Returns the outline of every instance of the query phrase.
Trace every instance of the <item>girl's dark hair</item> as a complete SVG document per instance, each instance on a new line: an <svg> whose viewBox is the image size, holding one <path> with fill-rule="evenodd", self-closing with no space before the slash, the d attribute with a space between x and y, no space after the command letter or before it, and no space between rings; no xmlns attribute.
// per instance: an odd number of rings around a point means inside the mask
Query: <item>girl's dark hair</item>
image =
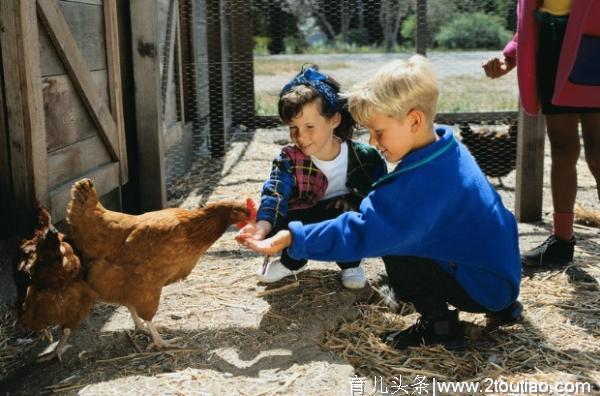
<svg viewBox="0 0 600 396"><path fill-rule="evenodd" d="M309 85L296 85L282 94L278 103L278 110L280 118L284 123L288 124L299 115L306 104L316 101L320 103L319 110L320 114L328 119L334 116L338 111L341 115L341 123L334 129L334 134L344 141L351 139L355 128L356 124L348 109L347 99L338 97L339 110L337 111L326 101L316 89ZM340 84L334 79L327 74L327 78L324 82L334 89L336 94L339 94L340 88ZM302 66L301 74L306 68L311 67L318 70L318 66L313 64L306 64Z"/></svg>

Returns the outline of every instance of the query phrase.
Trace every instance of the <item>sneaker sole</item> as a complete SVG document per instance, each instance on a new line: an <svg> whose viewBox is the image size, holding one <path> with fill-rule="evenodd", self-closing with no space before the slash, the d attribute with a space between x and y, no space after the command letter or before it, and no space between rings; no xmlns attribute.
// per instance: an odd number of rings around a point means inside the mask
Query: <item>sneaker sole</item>
<svg viewBox="0 0 600 396"><path fill-rule="evenodd" d="M523 267L530 268L548 268L552 267L554 268L565 267L572 264L573 260L567 262L559 261L552 261L546 260L542 263L534 260L522 257L521 260Z"/></svg>
<svg viewBox="0 0 600 396"><path fill-rule="evenodd" d="M365 281L365 283L361 285L355 284L350 284L348 285L343 283L342 281L342 285L347 289L353 290L357 290L365 288L367 284Z"/></svg>

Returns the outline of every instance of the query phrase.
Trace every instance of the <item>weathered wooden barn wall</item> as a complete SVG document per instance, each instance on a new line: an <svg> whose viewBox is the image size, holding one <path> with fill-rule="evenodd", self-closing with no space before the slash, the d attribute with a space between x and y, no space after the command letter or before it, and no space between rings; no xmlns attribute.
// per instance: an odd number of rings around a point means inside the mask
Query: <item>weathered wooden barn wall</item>
<svg viewBox="0 0 600 396"><path fill-rule="evenodd" d="M109 207L120 208L118 188L127 181L128 173L123 117L116 0L40 0L28 2L7 0L2 2L2 54L3 104L6 117L3 149L0 158L10 170L1 174L0 183L10 185L19 219L26 219L27 208L31 209L35 200L50 208L55 222L65 218L71 183L82 177L94 178L96 187Z"/></svg>
<svg viewBox="0 0 600 396"><path fill-rule="evenodd" d="M12 302L12 272L13 256L19 238L30 232L35 216L35 200L50 208L54 223L58 223L65 217L70 188L73 182L83 177L91 177L102 197L102 202L109 208L120 208L120 187L128 181L128 169L123 118L118 21L117 0L1 0L0 5L0 273L0 306Z"/></svg>
<svg viewBox="0 0 600 396"><path fill-rule="evenodd" d="M110 207L120 208L119 187L127 181L127 163L124 131L122 120L120 81L115 81L116 76L110 74L119 71L117 37L116 25L116 9L109 9L114 3L97 0L61 1L57 3L68 29L60 35L51 33L60 27L60 16L57 12L55 21L46 19L39 29L40 59L47 141L48 179L50 203L55 218L63 218L72 182L84 176L92 177L98 190L103 196L103 202ZM116 134L114 142L116 154L112 156L100 131L101 128L113 128ZM68 48L62 56L52 42L70 36L75 47ZM85 63L76 62L78 49ZM110 115L101 114L107 110L111 111ZM65 61L65 57L71 57L71 61ZM85 86L86 81L94 85ZM68 68L75 69L70 74ZM65 63L73 63L66 67Z"/></svg>

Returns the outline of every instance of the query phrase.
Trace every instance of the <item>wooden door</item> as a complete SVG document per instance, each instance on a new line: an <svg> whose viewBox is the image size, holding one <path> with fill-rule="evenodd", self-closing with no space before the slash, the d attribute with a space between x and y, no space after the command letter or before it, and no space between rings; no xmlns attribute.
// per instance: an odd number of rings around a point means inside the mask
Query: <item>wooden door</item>
<svg viewBox="0 0 600 396"><path fill-rule="evenodd" d="M36 198L51 208L54 222L65 217L71 183L83 177L90 177L104 200L112 197L115 202L109 206L119 206L119 187L127 181L127 163L124 130L118 41L116 0L40 0L34 1L2 0L1 21L7 30L2 37L2 57L7 95L5 95L11 144L12 181L33 187L15 189L15 197L26 202ZM11 118L11 110L20 108L28 110ZM18 157L24 157L25 164L20 167L14 164ZM9 91L19 93L21 97L16 100L9 95ZM25 62L27 67L18 66L18 62ZM17 147L14 142L20 140L23 144Z"/></svg>

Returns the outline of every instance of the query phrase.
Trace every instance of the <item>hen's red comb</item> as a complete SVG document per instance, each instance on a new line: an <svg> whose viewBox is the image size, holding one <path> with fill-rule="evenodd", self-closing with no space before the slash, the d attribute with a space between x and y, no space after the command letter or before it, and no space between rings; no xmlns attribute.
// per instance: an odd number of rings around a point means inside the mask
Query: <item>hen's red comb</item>
<svg viewBox="0 0 600 396"><path fill-rule="evenodd" d="M250 218L251 220L255 220L256 218L257 210L255 202L250 198L247 198L246 201L246 207L249 209L250 213Z"/></svg>
<svg viewBox="0 0 600 396"><path fill-rule="evenodd" d="M246 225L247 224L255 221L257 212L256 204L255 203L251 198L247 198L246 201L246 207L250 212L250 214L247 220L245 221L240 222L236 223L237 228L240 229Z"/></svg>

